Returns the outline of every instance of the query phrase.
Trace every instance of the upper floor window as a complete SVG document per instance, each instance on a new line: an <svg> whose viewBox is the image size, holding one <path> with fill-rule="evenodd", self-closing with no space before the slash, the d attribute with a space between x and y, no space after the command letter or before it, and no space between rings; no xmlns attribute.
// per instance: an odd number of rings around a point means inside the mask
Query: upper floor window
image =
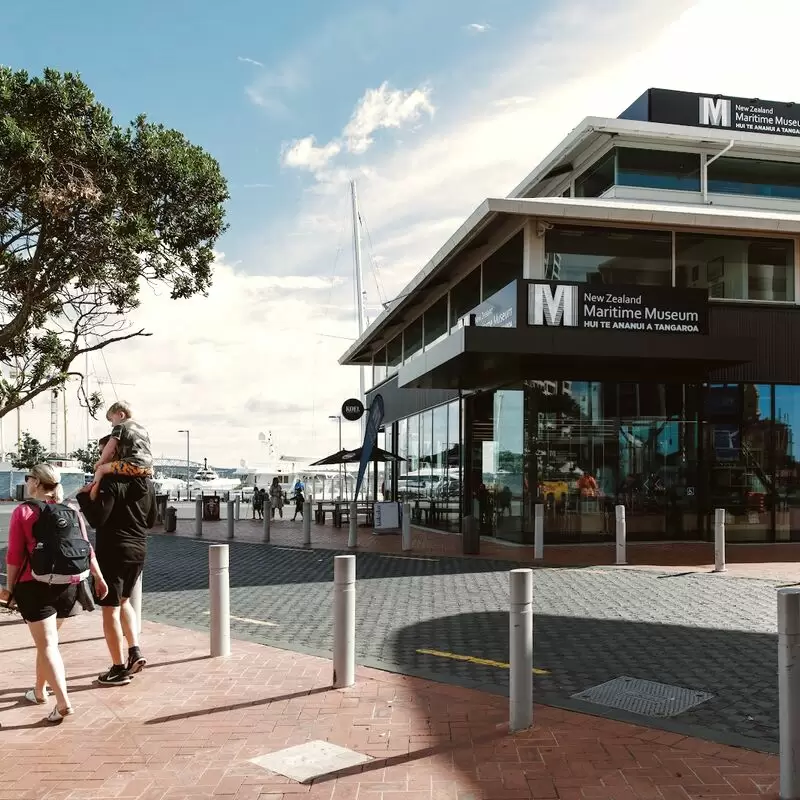
<svg viewBox="0 0 800 800"><path fill-rule="evenodd" d="M620 185L668 190L700 191L701 158L699 154L682 152L631 148L616 148L617 162L616 183Z"/></svg>
<svg viewBox="0 0 800 800"><path fill-rule="evenodd" d="M584 197L598 197L615 184L615 153L613 150L602 158L576 179L575 184L575 196L579 198Z"/></svg>
<svg viewBox="0 0 800 800"><path fill-rule="evenodd" d="M631 229L557 225L547 232L545 240L545 278L549 280L573 281L600 284L627 284L661 286L670 286L672 282L672 248L670 231L648 231Z"/></svg>
<svg viewBox="0 0 800 800"><path fill-rule="evenodd" d="M513 237L483 262L482 300L485 300L510 283L522 277L523 259L523 236L521 232Z"/></svg>
<svg viewBox="0 0 800 800"><path fill-rule="evenodd" d="M399 334L387 344L386 350L387 354L387 375L392 375L396 373L398 368L402 362L403 352L403 341L402 334Z"/></svg>
<svg viewBox="0 0 800 800"><path fill-rule="evenodd" d="M450 290L450 327L455 326L459 319L481 303L481 268L476 268L466 276Z"/></svg>
<svg viewBox="0 0 800 800"><path fill-rule="evenodd" d="M423 317L421 316L408 325L404 332L404 361L407 361L423 348Z"/></svg>
<svg viewBox="0 0 800 800"><path fill-rule="evenodd" d="M708 165L708 192L800 199L800 164L744 158L722 157Z"/></svg>
<svg viewBox="0 0 800 800"><path fill-rule="evenodd" d="M794 244L793 240L708 235L678 232L675 237L677 286L708 288L710 297L764 301L794 301Z"/></svg>
<svg viewBox="0 0 800 800"><path fill-rule="evenodd" d="M382 382L387 377L386 358L386 348L381 348L373 357L373 386L375 386Z"/></svg>
<svg viewBox="0 0 800 800"><path fill-rule="evenodd" d="M428 347L448 332L447 305L448 307L447 295L445 295L424 312L424 345Z"/></svg>

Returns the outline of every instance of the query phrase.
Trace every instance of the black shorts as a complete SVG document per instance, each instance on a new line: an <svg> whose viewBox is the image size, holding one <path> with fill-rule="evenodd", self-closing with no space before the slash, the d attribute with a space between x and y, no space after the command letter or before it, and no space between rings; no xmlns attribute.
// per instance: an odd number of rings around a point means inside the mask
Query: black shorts
<svg viewBox="0 0 800 800"><path fill-rule="evenodd" d="M54 615L61 619L80 613L81 607L77 604L78 584L47 584L34 580L25 580L17 583L14 588L13 599L21 615L26 622L39 622Z"/></svg>
<svg viewBox="0 0 800 800"><path fill-rule="evenodd" d="M96 599L97 605L111 607L120 607L122 598L130 598L137 581L143 570L144 563L103 562L99 560L99 565L109 589L108 595L103 599Z"/></svg>

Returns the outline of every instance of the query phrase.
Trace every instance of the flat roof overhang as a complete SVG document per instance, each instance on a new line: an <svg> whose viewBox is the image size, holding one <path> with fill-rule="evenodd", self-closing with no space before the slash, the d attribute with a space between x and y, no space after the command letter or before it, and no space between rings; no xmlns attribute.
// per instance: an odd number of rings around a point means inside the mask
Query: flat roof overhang
<svg viewBox="0 0 800 800"><path fill-rule="evenodd" d="M687 382L705 380L712 370L750 362L756 357L756 343L750 338L703 335L648 333L559 328L498 328L467 326L459 329L400 368L398 375L398 387L432 389L478 389L526 380L547 379L565 379L630 381Z"/></svg>
<svg viewBox="0 0 800 800"><path fill-rule="evenodd" d="M697 228L734 234L800 235L800 213L754 210L709 205L703 206L590 198L547 198L487 198L392 303L370 325L339 359L339 364L358 365L371 364L371 347L377 342L382 346L420 313L427 292L437 287L453 285L448 274L449 265L467 250L481 246L487 231L512 218L532 218L568 224L624 225L671 229L676 228L692 229Z"/></svg>

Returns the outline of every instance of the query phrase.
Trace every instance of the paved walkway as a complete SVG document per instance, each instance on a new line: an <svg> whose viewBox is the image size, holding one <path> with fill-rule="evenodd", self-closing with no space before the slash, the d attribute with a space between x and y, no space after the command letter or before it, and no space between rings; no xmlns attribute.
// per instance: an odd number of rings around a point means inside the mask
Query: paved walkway
<svg viewBox="0 0 800 800"><path fill-rule="evenodd" d="M145 621L144 640L152 664L127 687L100 688L91 679L107 662L97 613L69 621L63 628L63 648L77 713L58 728L41 725L44 710L17 702L32 680L33 652L26 628L13 617L0 616L2 667L0 674L0 800L201 800L208 797L235 800L275 800L305 796L321 800L590 800L670 800L777 797L777 758L621 723L548 708L537 708L535 729L511 736L506 732L507 701L495 696L368 669L359 669L356 687L342 691L330 689L330 661L237 641L229 659L207 659L207 636ZM372 758L365 766L333 773L305 786L251 764L251 758L310 740L323 740L355 750Z"/></svg>
<svg viewBox="0 0 800 800"><path fill-rule="evenodd" d="M800 583L800 543L763 545L727 545L728 572L732 575ZM631 566L668 568L677 572L707 572L714 569L714 549L712 543L679 543L667 544L628 544L628 561ZM561 545L545 547L544 566L566 566L613 565L615 560L614 543L594 545ZM462 556L462 539L460 534L448 534L413 528L412 533L412 550L415 555L436 556ZM532 547L506 544L483 537L479 557L530 564L533 559ZM399 534L373 535L371 529L361 527L359 531L359 549L366 552L402 553ZM330 523L326 525L312 524L312 547L320 549L343 549L347 545L348 527L336 528ZM297 546L302 545L302 523L285 520L274 520L271 529L271 542L278 545ZM236 523L235 537L240 541L259 542L263 540L262 523L243 518ZM180 508L177 535L193 537L195 533L193 517L195 508L184 503ZM224 541L227 536L227 522L204 523L204 538ZM242 506L242 514L250 513L250 506Z"/></svg>

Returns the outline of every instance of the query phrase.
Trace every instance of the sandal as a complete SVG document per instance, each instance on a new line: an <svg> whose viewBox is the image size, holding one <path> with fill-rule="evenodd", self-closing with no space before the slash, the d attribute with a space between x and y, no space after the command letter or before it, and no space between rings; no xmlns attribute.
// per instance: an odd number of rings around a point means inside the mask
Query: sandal
<svg viewBox="0 0 800 800"><path fill-rule="evenodd" d="M45 719L45 721L54 724L60 724L66 717L74 714L74 710L70 705L62 711L56 705L52 711Z"/></svg>
<svg viewBox="0 0 800 800"><path fill-rule="evenodd" d="M34 689L28 690L24 695L24 700L31 704L40 705L45 704L47 701L48 693L45 687L43 699L39 699L36 694Z"/></svg>

